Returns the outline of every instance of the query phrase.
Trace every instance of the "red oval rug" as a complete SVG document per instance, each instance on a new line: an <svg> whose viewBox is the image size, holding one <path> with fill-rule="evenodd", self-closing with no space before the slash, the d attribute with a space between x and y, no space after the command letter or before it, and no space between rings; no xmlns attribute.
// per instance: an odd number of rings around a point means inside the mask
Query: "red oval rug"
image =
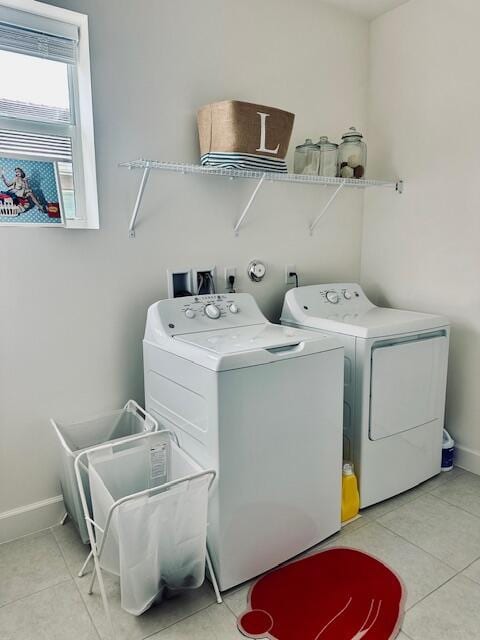
<svg viewBox="0 0 480 640"><path fill-rule="evenodd" d="M403 615L404 589L401 579L381 561L358 550L346 548L332 548L283 566L263 576L252 585L248 598L249 609L238 618L238 626L243 635L252 638L268 638L274 640L390 640L398 636Z"/></svg>

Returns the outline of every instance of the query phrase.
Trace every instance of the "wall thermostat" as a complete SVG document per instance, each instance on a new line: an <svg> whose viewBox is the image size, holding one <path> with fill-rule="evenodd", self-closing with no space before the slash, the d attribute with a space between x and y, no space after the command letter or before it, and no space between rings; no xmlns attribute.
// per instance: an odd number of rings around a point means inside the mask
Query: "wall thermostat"
<svg viewBox="0 0 480 640"><path fill-rule="evenodd" d="M266 268L265 264L258 260L252 260L249 264L247 268L247 273L250 279L254 282L260 282L264 277L266 272Z"/></svg>

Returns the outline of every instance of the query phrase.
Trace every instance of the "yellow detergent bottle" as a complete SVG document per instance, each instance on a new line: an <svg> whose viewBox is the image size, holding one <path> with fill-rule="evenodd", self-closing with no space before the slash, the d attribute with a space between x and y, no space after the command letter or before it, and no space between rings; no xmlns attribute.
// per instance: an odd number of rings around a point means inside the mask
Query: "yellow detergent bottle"
<svg viewBox="0 0 480 640"><path fill-rule="evenodd" d="M342 494L341 517L342 523L352 519L359 513L359 496L357 479L354 473L353 464L349 463L344 463L343 467L342 484Z"/></svg>

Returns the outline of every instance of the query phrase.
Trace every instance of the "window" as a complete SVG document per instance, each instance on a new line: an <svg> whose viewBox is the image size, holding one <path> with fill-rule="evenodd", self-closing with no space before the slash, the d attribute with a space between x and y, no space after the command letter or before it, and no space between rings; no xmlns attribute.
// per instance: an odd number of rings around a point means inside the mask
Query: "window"
<svg viewBox="0 0 480 640"><path fill-rule="evenodd" d="M41 3L34 0L0 0L0 157L30 160L42 160L54 163L66 228L98 228L98 205L93 134L87 16Z"/></svg>

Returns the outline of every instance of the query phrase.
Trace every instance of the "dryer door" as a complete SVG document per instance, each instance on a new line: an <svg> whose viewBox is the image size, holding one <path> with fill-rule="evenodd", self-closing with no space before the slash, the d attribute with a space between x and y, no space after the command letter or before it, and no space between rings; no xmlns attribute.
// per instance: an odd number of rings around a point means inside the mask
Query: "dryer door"
<svg viewBox="0 0 480 640"><path fill-rule="evenodd" d="M373 347L371 363L370 432L370 440L378 440L419 426L443 417L448 349L448 338L444 334L436 337L423 338L381 346Z"/></svg>

